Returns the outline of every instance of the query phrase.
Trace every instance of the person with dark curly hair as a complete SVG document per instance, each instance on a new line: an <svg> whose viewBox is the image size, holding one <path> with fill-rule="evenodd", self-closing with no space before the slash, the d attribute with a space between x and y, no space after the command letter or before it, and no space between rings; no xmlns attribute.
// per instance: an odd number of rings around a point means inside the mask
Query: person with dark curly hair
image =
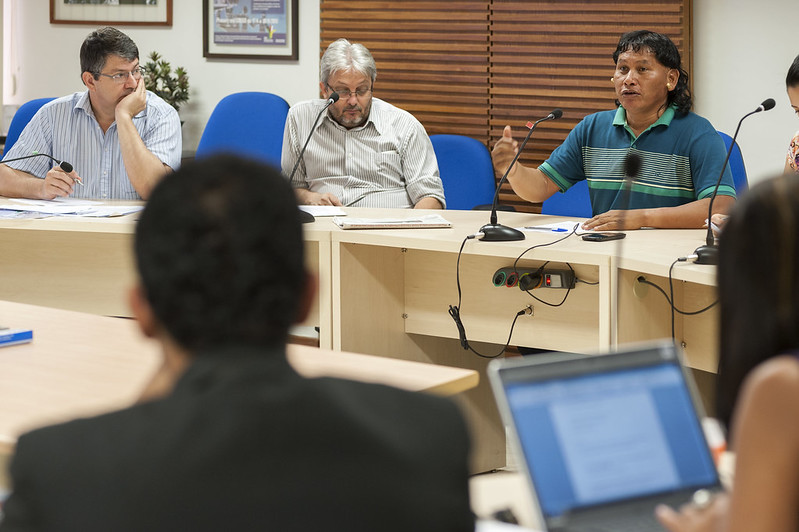
<svg viewBox="0 0 799 532"><path fill-rule="evenodd" d="M141 331L160 342L163 361L139 404L111 413L39 429L20 436L9 470L13 491L3 507L2 532L55 531L299 531L467 532L475 529L468 493L469 430L456 404L447 399L376 384L329 377L303 378L286 360L286 342L290 324L303 321L315 297L316 281L306 270L300 213L290 184L276 169L226 154L189 162L159 182L141 215L134 235L138 280L129 297Z"/></svg>
<svg viewBox="0 0 799 532"><path fill-rule="evenodd" d="M615 88L617 109L596 113L585 117L542 165L535 169L516 164L507 177L515 192L522 198L532 202L542 202L557 192L564 192L579 181L587 180L594 216L582 225L591 230L636 229L644 227L669 228L701 228L706 220L710 198L723 167L726 153L723 141L709 121L691 112L692 103L687 74L683 68L678 48L667 36L647 30L637 30L622 35L613 54L615 70L611 80ZM495 170L499 175L506 171L518 149L510 127L506 126L492 153ZM735 190L730 169L726 166L713 211L724 213L735 201ZM641 169L629 196L624 191L624 161L629 152L637 153L642 160Z"/></svg>

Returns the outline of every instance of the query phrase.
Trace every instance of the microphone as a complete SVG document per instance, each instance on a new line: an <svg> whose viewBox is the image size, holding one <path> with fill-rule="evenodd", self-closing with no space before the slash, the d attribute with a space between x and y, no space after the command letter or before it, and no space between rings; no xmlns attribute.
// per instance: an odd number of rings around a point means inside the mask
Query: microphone
<svg viewBox="0 0 799 532"><path fill-rule="evenodd" d="M289 181L290 183L297 170L298 166L314 132L317 127L320 117L327 109L331 105L339 100L339 94L336 92L332 92L330 96L327 100L323 108L319 112L316 117L312 128L304 144L292 170L289 176ZM310 223L315 221L315 218L310 213L300 210L301 223Z"/></svg>
<svg viewBox="0 0 799 532"><path fill-rule="evenodd" d="M525 146L538 124L545 121L560 119L563 113L561 109L554 109L550 114L530 125L528 122L529 131L519 148L515 156L497 185L493 199L490 217L490 223L483 226L480 230L484 235L480 240L489 241L509 241L524 240L525 236L522 232L513 228L498 224L497 212L498 204L498 195L500 190L508 175L520 156Z"/></svg>
<svg viewBox="0 0 799 532"><path fill-rule="evenodd" d="M46 157L50 159L56 163L64 172L69 173L73 171L73 166L69 163L65 161L60 161L51 156L47 154L41 153L33 153L33 154L16 158L10 159L5 159L0 161L0 163L4 163L17 161L41 156Z"/></svg>
<svg viewBox="0 0 799 532"><path fill-rule="evenodd" d="M695 264L709 264L714 265L718 263L718 248L715 243L715 238L712 231L710 220L712 216L712 210L713 204L718 192L722 178L733 149L736 144L736 139L744 119L758 112L771 110L775 107L776 103L773 98L768 98L761 103L755 110L748 113L743 116L738 123L719 175L708 208L706 244L697 248L694 253L696 255Z"/></svg>

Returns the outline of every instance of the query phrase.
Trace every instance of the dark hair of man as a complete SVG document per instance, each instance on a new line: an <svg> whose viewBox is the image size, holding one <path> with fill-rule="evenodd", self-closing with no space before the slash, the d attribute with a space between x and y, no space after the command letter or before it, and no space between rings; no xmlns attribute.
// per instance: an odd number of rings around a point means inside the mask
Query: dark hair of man
<svg viewBox="0 0 799 532"><path fill-rule="evenodd" d="M799 55L793 61L788 71L786 78L786 88L791 88L799 85Z"/></svg>
<svg viewBox="0 0 799 532"><path fill-rule="evenodd" d="M108 55L115 55L121 57L130 62L138 59L139 53L136 44L125 34L113 27L103 27L94 31L85 38L80 50L80 56L81 72L91 72L96 80L105 65Z"/></svg>
<svg viewBox="0 0 799 532"><path fill-rule="evenodd" d="M294 323L305 286L304 247L299 211L292 188L278 170L263 164L229 155L223 155L190 162L166 177L155 187L138 222L135 238L135 251L138 270L144 291L158 321L178 344L191 352L229 345L272 347L284 344L290 326Z"/></svg>
<svg viewBox="0 0 799 532"><path fill-rule="evenodd" d="M665 35L647 30L636 30L622 35L613 56L614 65L618 62L618 58L621 53L631 50L636 53L649 50L661 64L667 68L679 70L679 78L675 87L668 92L667 106L675 105L678 112L684 114L689 112L692 107L692 98L688 84L689 80L687 72L682 68L680 54L675 44Z"/></svg>
<svg viewBox="0 0 799 532"><path fill-rule="evenodd" d="M791 174L777 177L753 186L735 205L721 235L717 276L720 302L720 325L719 362L717 388L717 416L729 426L743 380L754 367L771 357L797 351L799 347L799 243L797 239L797 225L799 221L799 175ZM759 276L763 282L752 284Z"/></svg>

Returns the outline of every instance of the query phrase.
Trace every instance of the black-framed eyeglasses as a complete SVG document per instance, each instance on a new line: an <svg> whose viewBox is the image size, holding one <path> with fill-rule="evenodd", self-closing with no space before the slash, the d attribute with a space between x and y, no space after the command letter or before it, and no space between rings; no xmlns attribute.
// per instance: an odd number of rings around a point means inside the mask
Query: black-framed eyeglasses
<svg viewBox="0 0 799 532"><path fill-rule="evenodd" d="M358 98L364 97L372 91L371 87L366 88L366 87L359 88L354 91L352 91L347 88L334 88L326 85L328 89L339 94L339 97L346 99L354 95Z"/></svg>
<svg viewBox="0 0 799 532"><path fill-rule="evenodd" d="M128 77L132 76L135 81L139 81L146 70L142 67L138 67L130 72L123 72L111 75L106 74L102 73L96 73L97 76L102 76L110 78L115 84L122 84L127 83Z"/></svg>

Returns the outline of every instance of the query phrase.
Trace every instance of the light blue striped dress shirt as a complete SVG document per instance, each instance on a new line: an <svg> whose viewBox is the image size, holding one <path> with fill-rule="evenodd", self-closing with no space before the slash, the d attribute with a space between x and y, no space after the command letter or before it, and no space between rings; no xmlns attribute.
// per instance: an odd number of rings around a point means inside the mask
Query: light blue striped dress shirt
<svg viewBox="0 0 799 532"><path fill-rule="evenodd" d="M35 152L51 155L58 160L70 162L83 181L84 187L76 183L72 197L79 198L112 199L141 199L128 178L121 153L116 122L103 132L92 111L88 90L56 99L42 107L24 129L18 140L3 158L8 159L29 155ZM133 117L134 124L147 149L172 169L179 168L182 150L182 143L180 119L175 109L155 94L147 91L147 108ZM55 163L45 157L36 157L7 164L11 167L43 178Z"/></svg>
<svg viewBox="0 0 799 532"><path fill-rule="evenodd" d="M325 113L311 139L291 183L294 188L305 188L318 193L333 193L345 206L395 208L410 208L424 197L434 197L445 206L444 190L432 144L423 126L412 114L377 98L373 98L369 118L363 126L347 130ZM296 104L290 108L285 127L282 156L282 169L288 177L311 130L315 119L327 100L312 100Z"/></svg>

